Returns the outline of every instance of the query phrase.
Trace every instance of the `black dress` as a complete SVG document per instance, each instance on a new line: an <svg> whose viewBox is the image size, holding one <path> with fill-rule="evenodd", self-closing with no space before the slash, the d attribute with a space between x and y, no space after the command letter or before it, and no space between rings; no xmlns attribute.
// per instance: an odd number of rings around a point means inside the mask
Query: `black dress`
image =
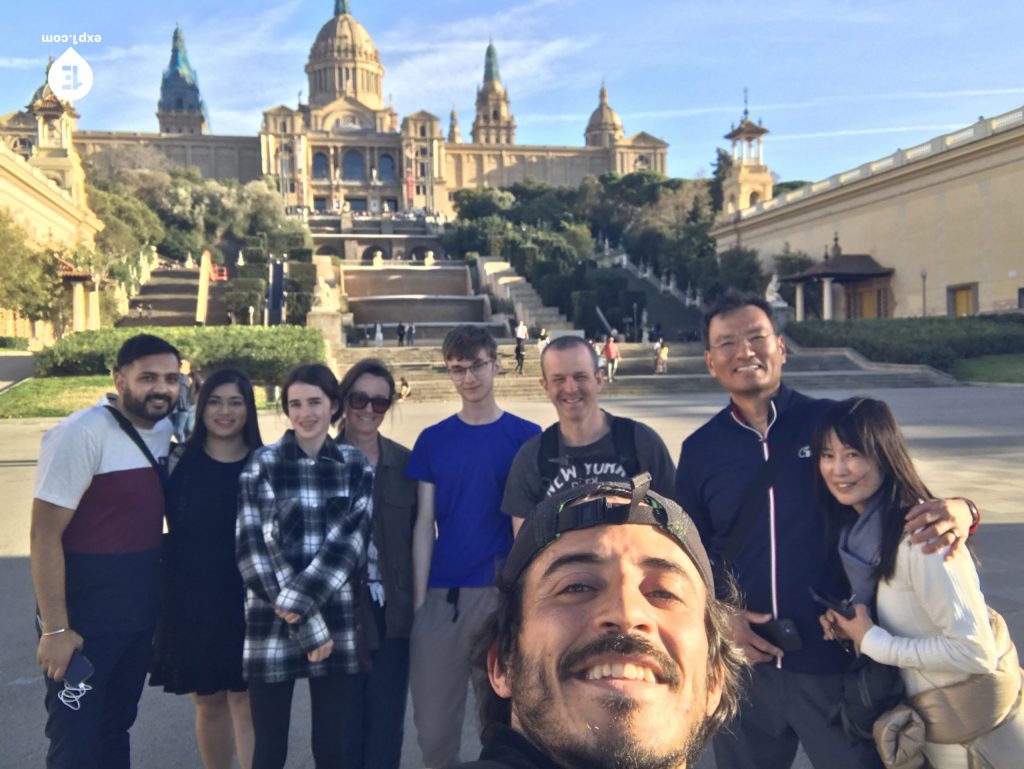
<svg viewBox="0 0 1024 769"><path fill-rule="evenodd" d="M172 473L167 490L167 515L169 534L165 537L162 554L161 616L157 629L150 685L162 686L166 692L209 694L224 690L243 691L247 688L242 675L242 653L244 637L244 591L235 556L235 536L239 476L247 460L221 463L199 449L182 458Z"/></svg>

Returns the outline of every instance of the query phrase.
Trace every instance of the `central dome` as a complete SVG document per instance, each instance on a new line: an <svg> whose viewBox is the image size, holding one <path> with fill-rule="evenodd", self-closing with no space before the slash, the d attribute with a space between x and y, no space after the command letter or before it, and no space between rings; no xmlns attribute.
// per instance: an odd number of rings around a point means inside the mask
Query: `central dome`
<svg viewBox="0 0 1024 769"><path fill-rule="evenodd" d="M335 15L322 26L311 48L306 69L309 79L310 104L321 106L344 96L353 98L371 109L383 109L382 92L382 80L384 72L376 46L366 29L351 15L348 0L338 0L335 4Z"/></svg>
<svg viewBox="0 0 1024 769"><path fill-rule="evenodd" d="M609 105L606 87L602 84L599 97L599 104L590 117L585 133L586 146L608 146L624 136L624 131L622 122L616 111Z"/></svg>
<svg viewBox="0 0 1024 769"><path fill-rule="evenodd" d="M368 32L355 18L348 14L334 17L324 24L317 36L310 52L310 60L330 58L340 61L345 60L360 60L379 64L379 52Z"/></svg>

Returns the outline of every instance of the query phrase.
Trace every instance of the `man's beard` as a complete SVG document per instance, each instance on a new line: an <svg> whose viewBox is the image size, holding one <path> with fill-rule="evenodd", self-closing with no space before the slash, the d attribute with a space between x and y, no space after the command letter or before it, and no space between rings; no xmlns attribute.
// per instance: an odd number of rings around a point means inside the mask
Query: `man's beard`
<svg viewBox="0 0 1024 769"><path fill-rule="evenodd" d="M127 386L120 396L124 410L136 417L154 422L166 416L170 413L172 402L168 396L151 395L141 399L135 398ZM161 404L166 404L166 408L158 412L154 411L154 407L159 408Z"/></svg>
<svg viewBox="0 0 1024 769"><path fill-rule="evenodd" d="M548 674L539 660L527 658L517 648L511 662L512 709L526 737L558 763L570 769L673 769L693 766L706 742L710 719L704 717L682 736L679 744L658 751L642 743L633 735L632 726L639 704L633 699L623 694L609 693L600 704L610 713L610 727L602 731L591 725L592 739L574 737L553 718L554 696ZM658 661L669 687L674 690L683 685L679 668L673 661L641 637L610 634L562 657L558 664L559 674L564 680L569 672L587 659L603 653L642 654Z"/></svg>

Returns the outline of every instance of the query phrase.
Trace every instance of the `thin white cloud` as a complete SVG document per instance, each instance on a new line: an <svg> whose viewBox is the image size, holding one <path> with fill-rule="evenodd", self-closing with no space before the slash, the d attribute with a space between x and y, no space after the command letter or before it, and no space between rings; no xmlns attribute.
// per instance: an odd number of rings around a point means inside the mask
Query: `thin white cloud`
<svg viewBox="0 0 1024 769"><path fill-rule="evenodd" d="M45 66L45 59L41 57L40 58L26 57L0 57L0 69L30 69L41 68Z"/></svg>
<svg viewBox="0 0 1024 769"><path fill-rule="evenodd" d="M959 129L963 127L962 123L956 124L942 124L897 126L870 128L859 128L841 129L829 131L811 132L787 134L773 134L772 138L773 142L853 136L863 136L918 132L942 133Z"/></svg>
<svg viewBox="0 0 1024 769"><path fill-rule="evenodd" d="M1024 88L999 88L995 89L966 89L942 91L931 91L825 96L804 101L761 104L754 105L751 109L752 114L818 108L835 104L901 102L913 100L934 101L1024 94ZM684 107L658 110L645 110L619 113L624 120L661 119L682 118L718 114L741 115L742 105L728 105ZM541 113L522 116L536 122L549 123L572 122L587 117L581 113Z"/></svg>

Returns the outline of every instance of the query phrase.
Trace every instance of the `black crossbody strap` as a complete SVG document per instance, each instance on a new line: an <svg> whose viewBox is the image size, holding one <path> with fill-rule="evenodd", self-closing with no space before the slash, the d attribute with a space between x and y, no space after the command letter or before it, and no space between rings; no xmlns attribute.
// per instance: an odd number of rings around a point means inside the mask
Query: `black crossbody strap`
<svg viewBox="0 0 1024 769"><path fill-rule="evenodd" d="M167 479L166 468L155 458L142 437L138 432L135 427L122 413L112 406L106 405L105 407L115 418L121 428L138 447L157 473L160 480L161 486L165 486Z"/></svg>
<svg viewBox="0 0 1024 769"><path fill-rule="evenodd" d="M775 435L777 439L770 446L768 459L761 468L745 494L736 518L720 557L720 566L725 567L733 562L741 547L748 538L756 516L763 506L765 496L776 480L785 457L789 454L795 438L795 426L799 421L791 417L789 424L782 426L789 429L779 429Z"/></svg>

